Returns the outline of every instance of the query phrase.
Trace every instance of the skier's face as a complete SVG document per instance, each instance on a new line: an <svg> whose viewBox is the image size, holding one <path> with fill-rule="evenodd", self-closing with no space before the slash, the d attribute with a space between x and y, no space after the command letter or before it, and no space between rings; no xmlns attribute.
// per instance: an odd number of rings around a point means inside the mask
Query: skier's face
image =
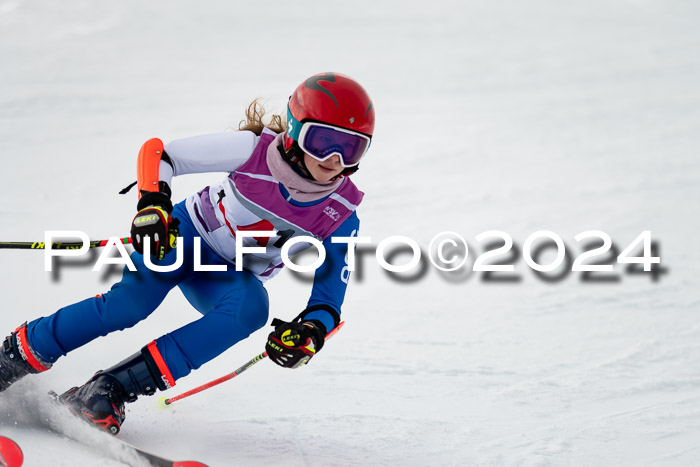
<svg viewBox="0 0 700 467"><path fill-rule="evenodd" d="M335 155L324 161L320 162L314 158L305 153L304 156L304 162L307 168L314 179L319 182L328 182L334 177L338 175L344 170L340 160L340 156Z"/></svg>

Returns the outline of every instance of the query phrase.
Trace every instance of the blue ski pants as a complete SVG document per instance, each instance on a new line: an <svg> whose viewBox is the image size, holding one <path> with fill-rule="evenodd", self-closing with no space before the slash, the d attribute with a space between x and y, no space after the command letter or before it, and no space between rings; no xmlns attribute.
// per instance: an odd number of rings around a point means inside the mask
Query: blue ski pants
<svg viewBox="0 0 700 467"><path fill-rule="evenodd" d="M156 344L174 379L182 378L266 324L268 317L269 299L262 283L249 271L235 271L235 267L228 264L202 241L200 265L227 265L227 271L194 271L193 240L198 235L182 201L174 207L173 216L180 220L180 242L176 248L184 250L184 264L173 272L154 272L146 267L142 255L135 252L130 256L138 271L130 271L125 267L122 279L103 295L87 299L60 309L50 316L40 318L28 323L28 340L33 350L47 362L52 362L98 337L131 327L151 314L161 303L171 289L178 285L188 301L203 315L198 319L155 340ZM171 251L162 262L152 261L158 265L171 265L175 263L176 251Z"/></svg>

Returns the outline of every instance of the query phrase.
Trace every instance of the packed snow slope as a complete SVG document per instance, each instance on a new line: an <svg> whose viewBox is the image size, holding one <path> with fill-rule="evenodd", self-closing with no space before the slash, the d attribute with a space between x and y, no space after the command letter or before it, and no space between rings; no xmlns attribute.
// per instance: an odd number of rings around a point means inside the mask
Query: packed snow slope
<svg viewBox="0 0 700 467"><path fill-rule="evenodd" d="M362 235L372 238L351 281L343 312L347 325L306 368L289 372L265 360L232 381L161 410L153 397L130 404L122 438L177 459L193 458L215 466L530 465L700 466L700 253L698 247L700 184L700 4L691 0L597 0L576 3L551 0L327 2L317 0L256 4L252 2L0 0L0 241L42 240L46 230L82 230L94 239L127 235L136 204L136 192L121 197L117 192L134 180L137 150L147 138L173 139L236 128L248 103L258 96L279 113L296 84L317 71L339 71L357 78L373 96L377 118L374 143L354 180L367 194L359 212ZM176 290L151 317L134 328L99 339L61 359L50 372L24 380L0 396L0 434L16 439L26 452L26 465L125 465L130 459L104 460L100 439L92 449L13 424L11 414L21 399L81 384L95 371L116 363L153 339L198 317ZM42 252L4 250L0 252L0 330L6 335L21 323L106 290L119 278L119 270L91 272L95 257L64 263L56 272L45 272ZM634 274L624 264L588 279L565 265L541 277L523 260L524 240L541 229L560 235L572 260L591 247L573 238L583 231L607 232L619 253L646 229L657 244L663 273ZM470 259L458 272L442 273L427 260L410 272L389 274L378 265L373 252L381 240L396 235L412 237L426 254L432 237L445 230L459 233L470 243ZM268 326L185 379L166 394L172 396L229 372L262 351ZM269 284L272 317L292 318L304 307L310 290L308 278L285 271ZM515 272L490 275L470 269L494 238L477 241L479 233L498 229L511 236L517 250L489 261L515 264ZM174 199L181 200L224 174L185 176L174 181ZM592 260L613 265L616 256L610 253ZM555 256L549 248L538 259L545 264ZM405 264L411 256L400 252L392 261Z"/></svg>

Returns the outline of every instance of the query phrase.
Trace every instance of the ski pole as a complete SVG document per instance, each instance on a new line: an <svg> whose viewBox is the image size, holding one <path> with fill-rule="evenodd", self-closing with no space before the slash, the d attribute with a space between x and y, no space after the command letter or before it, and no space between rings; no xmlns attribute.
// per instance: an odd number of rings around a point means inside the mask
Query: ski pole
<svg viewBox="0 0 700 467"><path fill-rule="evenodd" d="M47 248L45 242L0 242L0 249L30 249L34 250ZM83 244L82 242L57 242L55 243L51 243L51 249L58 250L63 250L78 249L82 248ZM105 247L110 240L97 240L89 242L89 248ZM122 244L131 244L131 238L129 237L119 238Z"/></svg>
<svg viewBox="0 0 700 467"><path fill-rule="evenodd" d="M231 373L225 375L202 385L171 398L161 397L159 401L162 406L168 406L174 402L198 393L229 380L230 380L237 376L255 364L267 357L267 352L263 352L247 362L242 366ZM339 331L346 322L342 321L326 335L325 339L329 339Z"/></svg>

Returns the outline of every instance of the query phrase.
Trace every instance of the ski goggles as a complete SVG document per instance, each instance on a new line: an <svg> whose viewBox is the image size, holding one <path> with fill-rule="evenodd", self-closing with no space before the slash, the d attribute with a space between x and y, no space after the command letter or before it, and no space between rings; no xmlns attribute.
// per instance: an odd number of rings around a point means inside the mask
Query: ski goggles
<svg viewBox="0 0 700 467"><path fill-rule="evenodd" d="M301 123L292 117L289 112L287 130L290 137L295 140L303 151L321 163L338 154L343 167L352 167L358 165L362 157L366 154L371 142L371 138L365 134L330 125L312 121Z"/></svg>

